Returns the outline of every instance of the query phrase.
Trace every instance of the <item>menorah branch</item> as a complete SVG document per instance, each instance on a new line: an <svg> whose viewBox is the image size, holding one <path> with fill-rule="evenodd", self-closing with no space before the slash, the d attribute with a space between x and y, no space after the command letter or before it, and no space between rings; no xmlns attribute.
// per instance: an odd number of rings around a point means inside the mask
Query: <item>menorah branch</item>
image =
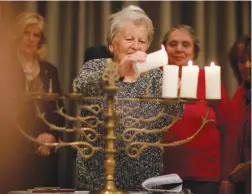
<svg viewBox="0 0 252 194"><path fill-rule="evenodd" d="M32 142L36 143L37 144L49 147L54 147L57 149L61 147L65 147L69 146L76 149L83 158L88 159L93 156L95 152L100 151L104 151L104 148L100 147L96 147L87 142L78 141L72 142L63 142L59 140L59 142L51 143L43 142L39 141L35 138L31 136L24 132L22 128L17 124L17 127L19 131L20 131L23 136Z"/></svg>
<svg viewBox="0 0 252 194"><path fill-rule="evenodd" d="M160 134L169 130L177 121L178 119L179 121L179 117L177 116L172 119L172 121L169 125L159 129L150 129L152 130L143 128L142 129L136 128L131 128L125 129L120 137L126 142L132 142L135 138L137 135L142 134Z"/></svg>
<svg viewBox="0 0 252 194"><path fill-rule="evenodd" d="M172 142L168 143L161 143L160 141L148 143L149 142L134 142L128 145L125 150L126 150L127 155L131 158L138 158L144 149L146 149L150 147L156 147L163 151L163 148L166 147L174 147L182 145L187 143L193 140L200 132L205 126L207 124L210 122L214 122L214 120L212 119L208 119L209 111L209 107L208 110L205 116L203 117L202 118L202 123L198 130L191 136L185 139Z"/></svg>
<svg viewBox="0 0 252 194"><path fill-rule="evenodd" d="M83 128L69 128L56 126L56 125L51 123L46 119L45 114L46 113L41 113L41 112L38 105L36 104L37 115L49 128L49 129L57 131L66 132L68 133L75 132L82 134L88 141L93 142L97 140L100 136L100 135L97 131L92 128L85 127Z"/></svg>

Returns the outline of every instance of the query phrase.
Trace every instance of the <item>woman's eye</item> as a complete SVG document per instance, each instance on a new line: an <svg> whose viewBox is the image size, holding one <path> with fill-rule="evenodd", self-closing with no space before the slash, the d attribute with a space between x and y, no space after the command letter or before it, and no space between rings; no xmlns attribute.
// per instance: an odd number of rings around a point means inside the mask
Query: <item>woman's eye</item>
<svg viewBox="0 0 252 194"><path fill-rule="evenodd" d="M169 46L173 47L177 46L177 42L171 42L170 41Z"/></svg>
<svg viewBox="0 0 252 194"><path fill-rule="evenodd" d="M188 48L190 45L187 43L185 43L182 45L186 48Z"/></svg>

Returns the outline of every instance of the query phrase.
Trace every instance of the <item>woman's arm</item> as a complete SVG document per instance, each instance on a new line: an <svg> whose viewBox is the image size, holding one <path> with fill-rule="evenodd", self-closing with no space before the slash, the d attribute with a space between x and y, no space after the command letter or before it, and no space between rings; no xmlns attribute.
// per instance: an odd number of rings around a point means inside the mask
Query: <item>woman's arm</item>
<svg viewBox="0 0 252 194"><path fill-rule="evenodd" d="M88 61L84 64L76 78L74 79L76 88L79 92L83 93L88 96L99 96L103 94L103 90L105 82L102 79L102 74L104 71L106 62L105 58L104 60L94 59L96 60L90 60Z"/></svg>

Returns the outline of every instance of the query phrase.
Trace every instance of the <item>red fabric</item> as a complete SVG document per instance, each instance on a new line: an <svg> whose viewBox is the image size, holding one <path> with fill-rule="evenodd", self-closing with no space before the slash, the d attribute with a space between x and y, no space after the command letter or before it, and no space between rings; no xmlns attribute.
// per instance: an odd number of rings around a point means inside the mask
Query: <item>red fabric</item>
<svg viewBox="0 0 252 194"><path fill-rule="evenodd" d="M245 103L240 103L245 100L243 100L243 94L244 92L242 87L239 87L237 90L230 103L229 110L230 114L229 133L224 136L223 139L223 153L222 160L223 158L222 169L222 180L228 180L228 176L229 174L235 167L239 162L240 155L238 145L239 130L238 129L241 124L242 126L242 123L244 119L246 111L244 104Z"/></svg>
<svg viewBox="0 0 252 194"><path fill-rule="evenodd" d="M193 135L198 130L202 123L202 119L206 114L209 106L210 107L208 118L215 121L212 123L208 123L200 133L190 142L181 146L175 147L166 147L163 155L164 159L164 174L177 173L184 180L207 181L214 181L216 182L220 180L220 174L221 158L220 154L221 146L221 136L220 129L225 133L227 129L228 115L228 98L225 90L222 84L221 91L222 99L216 104L211 106L206 102L198 102L194 104L185 104L184 111L182 118L171 128L164 134L164 140L168 142L185 139ZM197 97L200 99L205 99L205 74L203 69L200 69L199 75ZM219 127L217 130L217 123Z"/></svg>

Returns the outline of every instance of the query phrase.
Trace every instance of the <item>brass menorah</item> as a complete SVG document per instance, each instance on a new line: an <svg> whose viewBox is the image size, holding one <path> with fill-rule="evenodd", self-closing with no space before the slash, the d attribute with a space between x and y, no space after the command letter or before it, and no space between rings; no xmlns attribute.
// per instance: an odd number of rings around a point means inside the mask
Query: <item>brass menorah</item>
<svg viewBox="0 0 252 194"><path fill-rule="evenodd" d="M48 93L34 93L27 91L28 97L33 99L40 100L56 101L60 99L65 99L77 101L101 100L105 100L107 105L106 116L106 124L103 120L99 119L97 115L103 111L98 104L83 105L79 108L91 112L93 116L71 116L63 112L63 107L58 106L56 112L67 120L69 121L80 122L86 125L88 127L79 128L75 127L71 128L61 127L55 125L51 123L46 119L45 114L40 111L39 106L36 105L37 115L51 130L70 133L75 132L84 136L87 141L79 141L67 142L59 141L55 143L44 143L37 140L28 134L18 125L17 126L19 130L25 137L31 141L44 146L60 148L61 147L70 146L78 151L83 158L87 159L93 156L96 151L104 151L106 156L105 159L105 183L103 189L98 191L91 191L92 194L128 194L128 191L122 191L118 189L115 184L115 170L116 164L115 155L118 150L116 149L115 142L118 137L115 133L116 119L116 111L114 110L115 100L132 101L141 101L167 103L194 103L198 99L171 99L158 97L152 97L148 95L148 82L146 87L145 96L137 98L116 98L116 94L119 88L117 88L115 83L120 79L116 71L115 64L110 62L107 65L102 78L106 83L104 90L107 98L103 96L95 97L84 96L82 93L78 93L73 82L73 92L66 95L61 95L52 92L52 85L51 81ZM173 116L171 123L167 126L157 129L150 130L141 128L133 128L134 124L144 122L148 123L156 120L167 114L164 109L156 115L150 118L134 118L126 115L123 119L131 119L131 123L124 126L125 130L119 135L122 140L127 143L125 150L128 157L133 158L139 157L142 151L150 147L155 147L163 151L164 147L175 147L189 142L203 129L206 124L214 121L209 119L208 118L208 112L202 119L202 124L193 135L185 139L168 143L160 141L149 143L150 142L133 141L138 134L160 134L168 130L180 119L180 114ZM105 140L105 148L92 145L101 135L95 130L99 124L105 125L107 129ZM121 107L125 113L132 111L132 108L128 107ZM90 122L90 120L94 121L96 122Z"/></svg>

